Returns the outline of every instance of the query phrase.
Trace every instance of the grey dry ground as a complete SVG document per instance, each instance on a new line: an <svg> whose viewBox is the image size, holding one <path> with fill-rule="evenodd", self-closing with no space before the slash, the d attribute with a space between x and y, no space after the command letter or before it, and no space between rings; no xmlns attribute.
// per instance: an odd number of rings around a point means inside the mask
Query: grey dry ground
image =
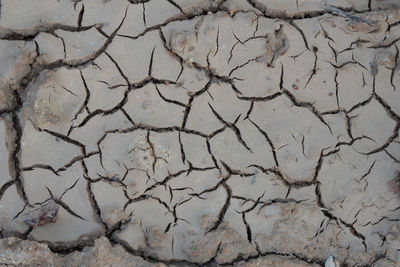
<svg viewBox="0 0 400 267"><path fill-rule="evenodd" d="M200 265L271 266L321 266L330 253L344 266L396 266L400 259L400 170L400 71L399 67L400 5L398 1L376 0L287 0L283 1L263 0L165 0L1 0L0 5L0 236L0 265L87 266L176 266Z"/></svg>

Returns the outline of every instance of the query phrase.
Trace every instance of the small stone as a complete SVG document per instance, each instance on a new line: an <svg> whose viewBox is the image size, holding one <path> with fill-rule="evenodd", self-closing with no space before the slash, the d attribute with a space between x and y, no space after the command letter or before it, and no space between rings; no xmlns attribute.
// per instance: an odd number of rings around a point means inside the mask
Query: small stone
<svg viewBox="0 0 400 267"><path fill-rule="evenodd" d="M50 223L55 223L57 219L58 207L57 203L53 200L52 199L47 201L38 207L27 213L23 215L25 223L29 226L34 227L36 227L44 225Z"/></svg>

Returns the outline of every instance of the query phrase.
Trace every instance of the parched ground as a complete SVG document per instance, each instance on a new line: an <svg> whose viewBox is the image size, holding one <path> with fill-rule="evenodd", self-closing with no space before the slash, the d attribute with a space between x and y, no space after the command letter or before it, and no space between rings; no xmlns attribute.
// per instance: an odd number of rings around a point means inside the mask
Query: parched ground
<svg viewBox="0 0 400 267"><path fill-rule="evenodd" d="M400 31L400 3L395 0L74 0L0 0L0 238L0 266L224 266L323 266L329 255L333 255L340 266L400 266L400 63L399 53Z"/></svg>

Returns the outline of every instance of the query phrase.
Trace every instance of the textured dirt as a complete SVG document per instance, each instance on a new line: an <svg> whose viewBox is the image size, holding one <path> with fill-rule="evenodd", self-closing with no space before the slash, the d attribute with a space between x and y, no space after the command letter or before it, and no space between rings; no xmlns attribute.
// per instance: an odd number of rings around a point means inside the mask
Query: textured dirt
<svg viewBox="0 0 400 267"><path fill-rule="evenodd" d="M282 1L261 0L0 0L0 238L0 266L221 266L323 266L329 255L335 256L336 266L396 266L400 260L400 71L399 66L400 4L393 0L288 0Z"/></svg>

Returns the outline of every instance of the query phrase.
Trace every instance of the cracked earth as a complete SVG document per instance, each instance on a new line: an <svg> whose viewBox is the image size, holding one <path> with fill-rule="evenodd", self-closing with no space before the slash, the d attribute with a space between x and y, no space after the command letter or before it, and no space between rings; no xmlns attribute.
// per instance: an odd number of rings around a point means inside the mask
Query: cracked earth
<svg viewBox="0 0 400 267"><path fill-rule="evenodd" d="M400 260L400 69L399 64L400 4L393 0L284 0L57 0L0 0L0 227L0 265L9 266L224 266L323 266L329 255L333 255L340 266L396 266Z"/></svg>

